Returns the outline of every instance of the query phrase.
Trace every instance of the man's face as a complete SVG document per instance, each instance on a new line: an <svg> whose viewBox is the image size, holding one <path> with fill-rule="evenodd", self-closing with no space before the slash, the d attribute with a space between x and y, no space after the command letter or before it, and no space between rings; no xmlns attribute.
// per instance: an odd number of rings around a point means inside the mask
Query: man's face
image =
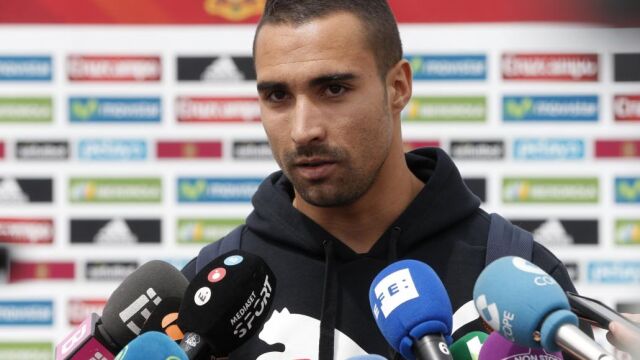
<svg viewBox="0 0 640 360"><path fill-rule="evenodd" d="M385 84L380 78L373 53L367 45L361 23L355 16L347 13L337 13L297 26L283 24L262 26L256 42L255 57L262 119L275 159L300 196L311 205L326 207L348 205L361 197L371 187L388 155L393 133L393 122L389 107Z"/></svg>

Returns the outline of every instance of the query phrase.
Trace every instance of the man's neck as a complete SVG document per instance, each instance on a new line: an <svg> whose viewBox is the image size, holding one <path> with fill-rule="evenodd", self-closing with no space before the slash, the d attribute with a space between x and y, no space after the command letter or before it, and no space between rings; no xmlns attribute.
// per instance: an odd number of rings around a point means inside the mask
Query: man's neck
<svg viewBox="0 0 640 360"><path fill-rule="evenodd" d="M366 193L354 203L344 207L318 207L305 202L297 193L293 202L293 206L310 218L357 253L367 253L387 229L401 214L415 198L425 184L420 180L409 170L403 157L401 163L396 166L398 171L383 171Z"/></svg>

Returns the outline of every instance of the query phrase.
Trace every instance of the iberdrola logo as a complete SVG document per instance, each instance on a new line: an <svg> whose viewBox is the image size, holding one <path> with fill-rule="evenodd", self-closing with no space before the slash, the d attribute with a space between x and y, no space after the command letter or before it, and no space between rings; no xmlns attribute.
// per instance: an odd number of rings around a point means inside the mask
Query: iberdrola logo
<svg viewBox="0 0 640 360"><path fill-rule="evenodd" d="M529 198L531 190L531 184L526 181L519 181L512 183L506 187L504 191L504 195L505 199L512 201L525 201Z"/></svg>
<svg viewBox="0 0 640 360"><path fill-rule="evenodd" d="M231 21L241 21L251 17L261 15L265 5L266 0L205 0L204 7L207 13L212 15L219 16Z"/></svg>
<svg viewBox="0 0 640 360"><path fill-rule="evenodd" d="M522 119L532 110L533 106L533 100L530 98L524 98L520 100L522 101L518 101L514 99L510 99L506 102L505 106L505 110L510 117L517 119Z"/></svg>

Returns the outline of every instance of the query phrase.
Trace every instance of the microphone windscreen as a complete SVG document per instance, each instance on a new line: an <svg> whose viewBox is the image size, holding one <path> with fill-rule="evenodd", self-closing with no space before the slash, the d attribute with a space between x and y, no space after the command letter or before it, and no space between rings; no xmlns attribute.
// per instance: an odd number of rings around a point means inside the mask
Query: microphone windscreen
<svg viewBox="0 0 640 360"><path fill-rule="evenodd" d="M509 341L503 337L497 332L493 331L489 336L482 347L479 354L478 360L503 360L526 359L562 360L563 358L561 352L548 352L542 349L534 349L521 346Z"/></svg>
<svg viewBox="0 0 640 360"><path fill-rule="evenodd" d="M550 314L569 309L568 300L563 290L557 282L543 270L527 260L517 257L510 256L498 259L487 266L480 274L475 284L473 294L475 306L482 319L493 329L510 341L529 348L540 348L541 346L533 337L534 332L539 331L542 324ZM577 316L574 321L577 325Z"/></svg>
<svg viewBox="0 0 640 360"><path fill-rule="evenodd" d="M122 348L141 333L141 328L151 315L155 309L165 298L182 298L188 285L188 281L181 272L171 265L163 261L155 260L144 264L128 276L109 297L102 314L102 320L104 328L117 344Z"/></svg>
<svg viewBox="0 0 640 360"><path fill-rule="evenodd" d="M189 360L183 350L172 340L164 334L157 332L147 332L136 338L121 350L114 360Z"/></svg>
<svg viewBox="0 0 640 360"><path fill-rule="evenodd" d="M460 338L451 345L449 349L454 360L477 360L482 347L488 337L486 333L479 331L473 331Z"/></svg>
<svg viewBox="0 0 640 360"><path fill-rule="evenodd" d="M452 321L452 309L450 300L444 286L434 270L424 263L413 260L402 260L389 265L378 274L371 284L369 294L370 305L377 324L383 335L391 346L406 358L414 358L412 347L415 341L429 334L442 334L450 345L451 341Z"/></svg>
<svg viewBox="0 0 640 360"><path fill-rule="evenodd" d="M171 297L165 299L159 304L146 321L141 329L141 333L144 333L154 331L160 332L165 334L175 341L181 341L184 335L177 325L178 314L182 298Z"/></svg>
<svg viewBox="0 0 640 360"><path fill-rule="evenodd" d="M275 276L263 259L258 256L240 250L236 250L220 256L209 263L193 278L186 291L179 310L178 325L185 333L192 332L199 334L210 346L215 357L226 356L254 335L262 326L266 320L274 299L276 284Z"/></svg>

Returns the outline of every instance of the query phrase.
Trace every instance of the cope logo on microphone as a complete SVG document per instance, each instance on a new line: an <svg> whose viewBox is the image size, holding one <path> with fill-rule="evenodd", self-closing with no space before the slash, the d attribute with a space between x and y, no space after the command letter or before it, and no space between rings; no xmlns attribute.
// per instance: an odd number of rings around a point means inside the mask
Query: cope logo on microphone
<svg viewBox="0 0 640 360"><path fill-rule="evenodd" d="M529 262L524 259L518 257L514 257L512 261L513 265L518 269L527 273L541 276L535 276L534 281L535 285L542 286L555 285L556 281L543 270L532 263Z"/></svg>
<svg viewBox="0 0 640 360"><path fill-rule="evenodd" d="M213 269L209 274L208 273L207 280L212 283L216 283L222 280L223 280L226 275L226 270L223 268L215 268L217 269Z"/></svg>
<svg viewBox="0 0 640 360"><path fill-rule="evenodd" d="M377 319L381 309L385 318L399 306L408 301L418 297L419 296L408 267L394 272L382 279L375 287L374 291L378 301L381 306L378 309L378 304L375 304L374 309L374 313Z"/></svg>

